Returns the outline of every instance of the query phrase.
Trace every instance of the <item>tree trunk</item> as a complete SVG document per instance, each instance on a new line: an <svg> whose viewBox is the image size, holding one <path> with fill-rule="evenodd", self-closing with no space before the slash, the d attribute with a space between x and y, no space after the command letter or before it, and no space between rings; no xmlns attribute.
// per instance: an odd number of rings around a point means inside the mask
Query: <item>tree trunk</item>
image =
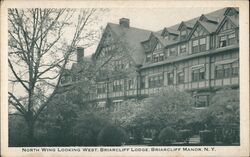
<svg viewBox="0 0 250 157"><path fill-rule="evenodd" d="M34 128L35 120L34 122L33 118L29 117L31 118L26 118L27 125L28 129L28 132L27 137L28 135L28 141L27 142L28 146L35 146L36 145L34 135Z"/></svg>

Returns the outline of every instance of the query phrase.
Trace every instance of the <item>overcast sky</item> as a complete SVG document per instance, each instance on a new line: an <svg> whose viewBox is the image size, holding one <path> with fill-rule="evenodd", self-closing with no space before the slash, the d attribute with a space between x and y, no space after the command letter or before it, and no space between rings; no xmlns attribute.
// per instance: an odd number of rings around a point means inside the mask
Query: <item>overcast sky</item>
<svg viewBox="0 0 250 157"><path fill-rule="evenodd" d="M194 10L194 8L155 8L147 9L149 8L121 9L122 8L116 9L112 9L107 13L105 14L103 19L99 22L101 27L105 28L108 22L115 23L119 24L119 19L123 17L125 18L129 18L130 20L130 26L133 27L149 30L154 31L158 31L166 27L174 25L180 23L181 21L185 21L193 18L198 17L202 14L205 14L222 8L197 8L197 6ZM95 45L85 50L85 55L88 56L95 52L95 51L98 44L97 42Z"/></svg>

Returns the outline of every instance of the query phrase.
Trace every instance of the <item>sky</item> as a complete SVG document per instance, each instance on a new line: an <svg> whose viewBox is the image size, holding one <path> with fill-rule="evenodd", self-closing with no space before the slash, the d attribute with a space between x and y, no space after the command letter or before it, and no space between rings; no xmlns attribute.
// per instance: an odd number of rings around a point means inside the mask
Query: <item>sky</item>
<svg viewBox="0 0 250 157"><path fill-rule="evenodd" d="M111 9L106 13L105 14L99 24L101 27L105 28L108 22L118 24L120 18L126 18L130 19L130 26L133 27L149 30L153 31L157 31L161 30L165 27L171 26L193 18L195 18L207 13L212 12L222 8L197 8L197 6L194 10L194 8L125 8L127 9L115 8ZM98 44L97 42L96 44L91 47L86 49L85 52L85 56L88 56L94 53Z"/></svg>

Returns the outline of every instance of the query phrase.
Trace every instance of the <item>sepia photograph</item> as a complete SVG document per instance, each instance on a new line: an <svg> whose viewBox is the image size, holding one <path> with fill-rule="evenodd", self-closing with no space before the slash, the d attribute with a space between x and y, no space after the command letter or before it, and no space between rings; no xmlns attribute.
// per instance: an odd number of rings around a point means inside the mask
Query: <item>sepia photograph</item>
<svg viewBox="0 0 250 157"><path fill-rule="evenodd" d="M22 153L47 152L81 152L85 151L110 152L142 152L195 151L215 151L216 145L224 148L242 146L241 113L241 102L240 70L243 65L241 59L241 25L240 27L241 8L228 6L201 7L153 8L144 8L88 7L77 8L49 7L44 8L34 7L8 7L6 14L7 29L6 50L7 87L6 91L7 99L7 142L8 148L20 148Z"/></svg>

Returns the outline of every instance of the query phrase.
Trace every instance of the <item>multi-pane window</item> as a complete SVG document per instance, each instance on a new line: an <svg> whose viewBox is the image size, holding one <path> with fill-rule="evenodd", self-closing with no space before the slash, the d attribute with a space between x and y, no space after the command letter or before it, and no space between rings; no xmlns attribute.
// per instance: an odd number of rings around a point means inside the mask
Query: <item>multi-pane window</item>
<svg viewBox="0 0 250 157"><path fill-rule="evenodd" d="M160 87L164 86L163 85L163 75L161 74L162 75L157 75L150 77L149 78L149 88Z"/></svg>
<svg viewBox="0 0 250 157"><path fill-rule="evenodd" d="M150 62L151 60L151 56L152 55L148 54L146 56L146 62Z"/></svg>
<svg viewBox="0 0 250 157"><path fill-rule="evenodd" d="M225 64L217 65L215 69L215 78L219 79L222 78L226 78L238 76L239 72L239 67L238 62L234 62L234 63Z"/></svg>
<svg viewBox="0 0 250 157"><path fill-rule="evenodd" d="M235 33L228 35L228 45L231 45L236 43L236 37Z"/></svg>
<svg viewBox="0 0 250 157"><path fill-rule="evenodd" d="M117 60L115 61L114 62L114 66L115 70L119 70L124 68L124 64L123 64L122 60Z"/></svg>
<svg viewBox="0 0 250 157"><path fill-rule="evenodd" d="M186 44L184 44L180 46L180 53L185 53L186 51Z"/></svg>
<svg viewBox="0 0 250 157"><path fill-rule="evenodd" d="M174 48L170 48L169 52L169 56L176 56L177 52L176 47L172 47Z"/></svg>
<svg viewBox="0 0 250 157"><path fill-rule="evenodd" d="M193 40L192 45L192 53L196 53L205 51L206 49L206 38L199 38L201 39Z"/></svg>
<svg viewBox="0 0 250 157"><path fill-rule="evenodd" d="M198 46L199 42L198 44L199 41L198 40L194 40L192 44L192 52L195 53L199 52L199 44Z"/></svg>
<svg viewBox="0 0 250 157"><path fill-rule="evenodd" d="M219 42L219 47L224 47L229 45L233 45L233 44L237 43L236 36L235 32L234 34L233 32L232 34L221 36Z"/></svg>
<svg viewBox="0 0 250 157"><path fill-rule="evenodd" d="M168 85L173 85L174 83L174 73L172 72L167 74L168 78Z"/></svg>
<svg viewBox="0 0 250 157"><path fill-rule="evenodd" d="M116 92L122 91L123 81L121 80L117 80L113 82L113 91Z"/></svg>
<svg viewBox="0 0 250 157"><path fill-rule="evenodd" d="M200 45L199 43L200 47L200 52L202 52L206 50L206 39L205 38L201 38L200 41Z"/></svg>
<svg viewBox="0 0 250 157"><path fill-rule="evenodd" d="M153 54L153 61L156 62L163 61L164 59L164 54L162 53L156 53L158 54Z"/></svg>
<svg viewBox="0 0 250 157"><path fill-rule="evenodd" d="M140 85L141 89L143 89L145 88L145 76L141 76L141 87Z"/></svg>
<svg viewBox="0 0 250 157"><path fill-rule="evenodd" d="M129 90L133 89L134 85L134 83L133 79L129 80L128 81L128 88Z"/></svg>
<svg viewBox="0 0 250 157"><path fill-rule="evenodd" d="M234 77L239 75L239 62L236 62L232 63L232 76Z"/></svg>
<svg viewBox="0 0 250 157"><path fill-rule="evenodd" d="M184 83L184 72L182 71L183 72L178 72L177 75L177 83L180 84Z"/></svg>
<svg viewBox="0 0 250 157"><path fill-rule="evenodd" d="M98 94L101 94L106 92L106 84L98 84L97 91Z"/></svg>
<svg viewBox="0 0 250 157"><path fill-rule="evenodd" d="M205 67L200 67L202 68L198 68L192 69L192 81L200 81L205 79Z"/></svg>
<svg viewBox="0 0 250 157"><path fill-rule="evenodd" d="M180 37L181 41L183 39L185 39L187 32L186 30L182 30L180 33Z"/></svg>
<svg viewBox="0 0 250 157"><path fill-rule="evenodd" d="M220 40L219 46L221 47L225 47L227 44L227 36L222 36L221 35Z"/></svg>

